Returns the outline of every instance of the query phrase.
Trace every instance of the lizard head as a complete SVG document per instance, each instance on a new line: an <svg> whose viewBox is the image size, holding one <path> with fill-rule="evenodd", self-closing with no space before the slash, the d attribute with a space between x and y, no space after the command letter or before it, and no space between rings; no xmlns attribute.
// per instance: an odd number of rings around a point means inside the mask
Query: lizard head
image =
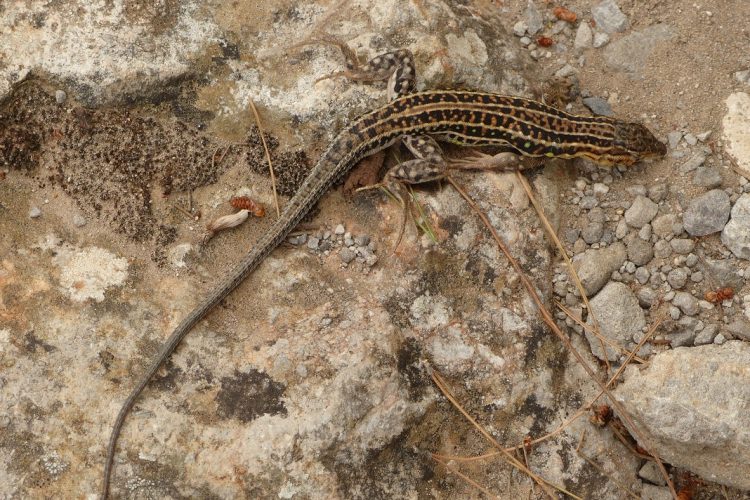
<svg viewBox="0 0 750 500"><path fill-rule="evenodd" d="M614 124L615 129L613 149L611 154L613 162L627 165L631 165L643 160L648 160L663 157L667 151L666 145L660 141L642 124L616 121Z"/></svg>

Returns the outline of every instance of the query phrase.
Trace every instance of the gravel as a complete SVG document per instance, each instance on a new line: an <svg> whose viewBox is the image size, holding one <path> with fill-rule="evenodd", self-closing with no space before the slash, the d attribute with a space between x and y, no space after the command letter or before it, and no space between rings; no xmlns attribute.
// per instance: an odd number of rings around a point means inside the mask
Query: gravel
<svg viewBox="0 0 750 500"><path fill-rule="evenodd" d="M592 111L595 115L608 116L614 116L614 112L613 112L609 103L606 99L595 96L587 97L582 99L584 105Z"/></svg>
<svg viewBox="0 0 750 500"><path fill-rule="evenodd" d="M601 329L601 333L618 345L624 348L628 346L635 333L639 333L646 324L644 312L639 305L639 301L627 285L616 282L609 282L590 302L591 308ZM600 359L604 359L605 355L600 340L592 333L586 330L585 334L594 355ZM619 359L621 352L606 344L606 357L612 361ZM589 318L588 325L593 324Z"/></svg>
<svg viewBox="0 0 750 500"><path fill-rule="evenodd" d="M698 311L698 300L689 293L685 292L677 292L671 303L676 306L685 314L689 316L694 316Z"/></svg>
<svg viewBox="0 0 750 500"><path fill-rule="evenodd" d="M590 48L593 44L593 32L591 28L587 22L581 22L576 32L576 35L574 41L574 48L577 50L582 50Z"/></svg>
<svg viewBox="0 0 750 500"><path fill-rule="evenodd" d="M654 255L654 249L651 244L638 237L632 237L627 244L627 255L629 260L638 266L642 266L648 264L652 259Z"/></svg>
<svg viewBox="0 0 750 500"><path fill-rule="evenodd" d="M587 296L592 296L597 292L606 284L613 272L619 269L625 261L627 256L625 245L620 242L617 242L608 247L601 249L593 249L587 250L583 253L575 256L573 260L574 267L582 283Z"/></svg>
<svg viewBox="0 0 750 500"><path fill-rule="evenodd" d="M692 171L702 166L706 159L706 155L703 153L699 153L694 155L687 161L679 167L679 171L684 174Z"/></svg>
<svg viewBox="0 0 750 500"><path fill-rule="evenodd" d="M674 252L678 254L685 255L690 254L693 250L695 246L695 242L693 240L684 238L674 238L669 242Z"/></svg>
<svg viewBox="0 0 750 500"><path fill-rule="evenodd" d="M698 167L693 176L693 184L697 186L712 189L721 186L723 180L721 174L718 169L710 167Z"/></svg>

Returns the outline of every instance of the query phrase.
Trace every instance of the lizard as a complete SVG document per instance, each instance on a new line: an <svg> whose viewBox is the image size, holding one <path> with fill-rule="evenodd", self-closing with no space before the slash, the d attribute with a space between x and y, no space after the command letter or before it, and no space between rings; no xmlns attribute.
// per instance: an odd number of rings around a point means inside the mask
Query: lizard
<svg viewBox="0 0 750 500"><path fill-rule="evenodd" d="M107 499L117 441L127 415L151 379L197 322L233 291L280 244L326 192L362 159L402 141L415 158L396 165L386 172L383 185L397 188L406 184L418 184L442 179L450 168L437 141L472 147L499 146L505 151L483 162L507 170L526 168L518 158L586 158L603 165L628 165L664 156L667 148L642 124L601 116L592 117L575 115L531 99L485 92L454 90L429 90L417 92L414 56L407 48L378 55L360 67L353 52L345 44L329 39L317 40L338 45L344 54L347 70L329 76L344 76L356 81L387 80L389 102L358 117L336 135L277 219L238 263L234 265L203 299L175 328L129 394L116 417L109 440L102 483L102 498Z"/></svg>

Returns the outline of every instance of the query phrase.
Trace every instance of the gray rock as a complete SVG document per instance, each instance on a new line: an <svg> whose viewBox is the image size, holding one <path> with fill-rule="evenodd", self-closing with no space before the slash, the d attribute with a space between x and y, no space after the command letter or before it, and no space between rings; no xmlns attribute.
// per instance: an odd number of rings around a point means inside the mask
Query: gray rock
<svg viewBox="0 0 750 500"><path fill-rule="evenodd" d="M725 343L727 339L726 338L722 333L720 333L716 335L714 339L714 344L717 345L721 345Z"/></svg>
<svg viewBox="0 0 750 500"><path fill-rule="evenodd" d="M642 266L648 264L654 256L654 252L653 247L650 243L645 241L638 237L632 237L627 244L627 251L628 259L638 266Z"/></svg>
<svg viewBox="0 0 750 500"><path fill-rule="evenodd" d="M669 147L672 151L678 147L679 143L683 136L683 133L680 131L674 131L667 134L667 136Z"/></svg>
<svg viewBox="0 0 750 500"><path fill-rule="evenodd" d="M525 12L527 31L530 35L534 35L542 29L544 22L542 15L532 0L528 0L527 5Z"/></svg>
<svg viewBox="0 0 750 500"><path fill-rule="evenodd" d="M654 461L647 461L641 468L638 473L639 477L648 482L658 486L666 486L666 482L658 467Z"/></svg>
<svg viewBox="0 0 750 500"><path fill-rule="evenodd" d="M737 266L732 262L728 260L717 260L705 259L705 270L717 287L731 287L735 289L740 289L744 283L744 279L737 271Z"/></svg>
<svg viewBox="0 0 750 500"><path fill-rule="evenodd" d="M342 262L346 264L348 264L355 259L356 255L356 253L352 250L350 248L344 247L339 252L339 257Z"/></svg>
<svg viewBox="0 0 750 500"><path fill-rule="evenodd" d="M665 240L661 239L654 244L654 256L658 258L665 259L669 257L672 253L672 248L669 242Z"/></svg>
<svg viewBox="0 0 750 500"><path fill-rule="evenodd" d="M672 500L672 495L669 488L650 484L643 484L640 499L643 500Z"/></svg>
<svg viewBox="0 0 750 500"><path fill-rule="evenodd" d="M677 292L673 300L672 299L672 304L676 306L686 315L691 316L697 314L698 310L698 300L689 293L685 292Z"/></svg>
<svg viewBox="0 0 750 500"><path fill-rule="evenodd" d="M595 115L608 116L614 116L614 112L613 112L609 103L606 99L595 96L587 97L582 99L584 105L592 111Z"/></svg>
<svg viewBox="0 0 750 500"><path fill-rule="evenodd" d="M34 218L39 218L42 214L41 210L38 207L35 206L31 207L28 213L28 216L33 219Z"/></svg>
<svg viewBox="0 0 750 500"><path fill-rule="evenodd" d="M700 332L698 332L693 342L695 346L696 345L702 345L711 344L718 330L718 326L714 324L709 324L704 327Z"/></svg>
<svg viewBox="0 0 750 500"><path fill-rule="evenodd" d="M607 33L622 32L626 30L628 26L628 21L627 17L620 9L614 0L605 0L592 7L591 12L597 27Z"/></svg>
<svg viewBox="0 0 750 500"><path fill-rule="evenodd" d="M691 146L695 146L696 145L698 141L697 137L693 134L692 133L689 133L685 134L684 139L687 144Z"/></svg>
<svg viewBox="0 0 750 500"><path fill-rule="evenodd" d="M604 225L600 222L591 222L585 227L581 233L581 236L586 243L591 244L599 242L603 234L604 229Z"/></svg>
<svg viewBox="0 0 750 500"><path fill-rule="evenodd" d="M616 242L610 246L602 249L591 249L586 251L582 254L576 255L573 260L574 267L581 281L587 296L591 297L596 293L606 284L613 272L619 269L626 259L626 250L625 245L620 242Z"/></svg>
<svg viewBox="0 0 750 500"><path fill-rule="evenodd" d="M699 152L691 157L688 161L681 165L679 168L680 173L687 173L697 169L702 166L706 159L705 153Z"/></svg>
<svg viewBox="0 0 750 500"><path fill-rule="evenodd" d="M673 31L669 26L662 24L656 24L638 32L634 32L621 38L610 44L604 51L604 57L606 62L612 69L624 72L634 77L639 76L644 68L649 56L657 44L671 39L674 35Z"/></svg>
<svg viewBox="0 0 750 500"><path fill-rule="evenodd" d="M670 244L675 253L683 255L687 255L693 250L695 246L695 242L691 239L685 238L673 238L670 242Z"/></svg>
<svg viewBox="0 0 750 500"><path fill-rule="evenodd" d="M307 246L308 248L313 250L317 249L320 243L320 239L316 237L310 237L307 241Z"/></svg>
<svg viewBox="0 0 750 500"><path fill-rule="evenodd" d="M519 37L523 37L526 33L528 28L527 23L524 21L519 21L514 24L514 25L512 29L514 34Z"/></svg>
<svg viewBox="0 0 750 500"><path fill-rule="evenodd" d="M610 39L609 34L601 32L594 33L593 44L593 48L600 48L604 46L609 43Z"/></svg>
<svg viewBox="0 0 750 500"><path fill-rule="evenodd" d="M635 277L637 281L641 284L645 284L649 281L650 273L646 267L640 267L636 269L635 273Z"/></svg>
<svg viewBox="0 0 750 500"><path fill-rule="evenodd" d="M343 224L339 224L335 227L334 232L334 234L339 235L344 235L346 231L344 226Z"/></svg>
<svg viewBox="0 0 750 500"><path fill-rule="evenodd" d="M303 234L296 235L289 237L287 241L291 244L294 245L300 245L304 244L307 240L307 234L301 233Z"/></svg>
<svg viewBox="0 0 750 500"><path fill-rule="evenodd" d="M574 41L574 48L578 50L582 50L587 49L591 47L593 42L593 32L591 28L587 22L583 21L580 24L576 32L576 35Z"/></svg>
<svg viewBox="0 0 750 500"><path fill-rule="evenodd" d="M669 272L667 276L667 282L674 288L678 289L683 288L687 281L688 277L688 273L685 269L681 268L677 268Z"/></svg>
<svg viewBox="0 0 750 500"><path fill-rule="evenodd" d="M730 201L729 196L725 191L714 189L692 200L689 205L683 216L683 224L686 231L692 236L703 236L717 232L722 230L726 224L730 214ZM746 199L750 204L750 195Z"/></svg>
<svg viewBox="0 0 750 500"><path fill-rule="evenodd" d="M626 237L624 236L627 236L629 229L627 224L625 220L621 219L618 223L615 230L615 237L618 239L622 239Z"/></svg>
<svg viewBox="0 0 750 500"><path fill-rule="evenodd" d="M580 232L578 229L572 228L568 228L563 231L563 238L565 243L569 244L573 244L578 239Z"/></svg>
<svg viewBox="0 0 750 500"><path fill-rule="evenodd" d="M648 196L653 202L658 203L664 200L668 192L668 188L667 184L663 183L658 183L651 185L648 189Z"/></svg>
<svg viewBox="0 0 750 500"><path fill-rule="evenodd" d="M579 71L575 67L570 64L566 64L554 73L557 78L566 78L570 76L574 75Z"/></svg>
<svg viewBox="0 0 750 500"><path fill-rule="evenodd" d="M638 290L636 294L638 300L641 307L648 308L652 306L654 302L657 298L657 292L649 287L643 287Z"/></svg>
<svg viewBox="0 0 750 500"><path fill-rule="evenodd" d="M591 309L596 318L602 334L620 347L625 348L634 335L646 325L644 312L639 305L639 301L627 285L616 282L610 282L590 301ZM605 354L602 348L602 342L592 333L586 330L585 334L594 355L600 359L605 359ZM606 358L612 361L619 359L622 352L605 343ZM590 318L587 323L592 324Z"/></svg>
<svg viewBox="0 0 750 500"><path fill-rule="evenodd" d="M713 345L669 350L654 356L647 367L628 367L622 384L613 391L615 396L627 409L639 431L647 441L665 462L687 469L701 476L735 488L750 489L750 413L746 410L750 397L750 345L743 342L728 342L723 346Z"/></svg>
<svg viewBox="0 0 750 500"><path fill-rule="evenodd" d="M638 237L642 240L647 242L651 240L652 232L652 228L650 224L645 224L638 232Z"/></svg>
<svg viewBox="0 0 750 500"><path fill-rule="evenodd" d="M750 341L750 324L743 319L737 319L729 323L726 327L726 331L733 337L742 339L746 341Z"/></svg>
<svg viewBox="0 0 750 500"><path fill-rule="evenodd" d="M750 260L750 194L746 193L739 197L731 211L731 219L723 229L721 237L722 242L736 257L748 260Z"/></svg>
<svg viewBox="0 0 750 500"><path fill-rule="evenodd" d="M67 95L65 91L61 90L56 90L55 93L55 100L58 104L62 104L66 101L67 97Z"/></svg>
<svg viewBox="0 0 750 500"><path fill-rule="evenodd" d="M701 167L696 169L693 178L693 183L697 186L703 187L711 189L721 186L723 180L721 174L718 169L710 167Z"/></svg>
<svg viewBox="0 0 750 500"><path fill-rule="evenodd" d="M672 229L674 224L678 222L678 217L674 214L667 214L656 217L651 224L653 231L657 236L664 237L673 235Z"/></svg>
<svg viewBox="0 0 750 500"><path fill-rule="evenodd" d="M640 228L649 223L654 218L658 211L658 205L644 196L638 195L631 206L624 212L625 219L629 226L637 228Z"/></svg>
<svg viewBox="0 0 750 500"><path fill-rule="evenodd" d="M741 71L739 71L734 73L735 78L738 82L750 84L750 69L747 70Z"/></svg>

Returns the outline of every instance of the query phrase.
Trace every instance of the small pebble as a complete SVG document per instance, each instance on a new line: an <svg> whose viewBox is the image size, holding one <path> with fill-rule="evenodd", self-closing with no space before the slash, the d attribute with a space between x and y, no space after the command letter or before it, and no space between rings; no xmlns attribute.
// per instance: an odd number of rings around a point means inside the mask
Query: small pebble
<svg viewBox="0 0 750 500"><path fill-rule="evenodd" d="M721 333L720 333L715 336L714 341L713 339L714 344L720 345L725 343L726 341L726 337Z"/></svg>
<svg viewBox="0 0 750 500"><path fill-rule="evenodd" d="M41 210L38 207L34 206L29 210L28 215L31 218L39 218L42 214Z"/></svg>
<svg viewBox="0 0 750 500"><path fill-rule="evenodd" d="M675 238L670 241L670 244L674 252L678 254L685 255L690 254L693 250L695 246L695 242L691 239L683 238Z"/></svg>
<svg viewBox="0 0 750 500"><path fill-rule="evenodd" d="M527 26L526 22L522 21L518 21L518 22L514 24L513 29L514 34L519 37L521 37L525 35L527 30Z"/></svg>
<svg viewBox="0 0 750 500"><path fill-rule="evenodd" d="M304 244L307 240L307 234L300 234L298 235L292 236L288 238L288 242L293 245L300 245Z"/></svg>
<svg viewBox="0 0 750 500"><path fill-rule="evenodd" d="M673 270L668 273L667 278L668 283L674 288L679 289L683 288L687 281L688 274L683 268L679 268Z"/></svg>
<svg viewBox="0 0 750 500"><path fill-rule="evenodd" d="M591 110L594 114L604 116L615 116L609 103L604 99L600 97L594 96L592 97L587 97L582 99L584 105Z"/></svg>
<svg viewBox="0 0 750 500"><path fill-rule="evenodd" d="M635 272L635 277L637 281L641 284L645 284L649 281L650 273L646 267L638 267Z"/></svg>
<svg viewBox="0 0 750 500"><path fill-rule="evenodd" d="M339 257L341 261L345 264L349 264L356 257L356 253L352 250L348 248L342 248L339 252Z"/></svg>
<svg viewBox="0 0 750 500"><path fill-rule="evenodd" d="M689 133L685 134L684 139L686 143L692 146L696 145L698 141L697 137L693 134L692 133Z"/></svg>
<svg viewBox="0 0 750 500"><path fill-rule="evenodd" d="M682 139L683 133L679 131L674 131L667 134L667 138L670 150L676 149L679 144L680 140Z"/></svg>
<svg viewBox="0 0 750 500"><path fill-rule="evenodd" d="M316 237L310 237L307 242L307 247L310 249L314 250L318 248L320 243L320 239Z"/></svg>
<svg viewBox="0 0 750 500"><path fill-rule="evenodd" d="M73 224L77 227L83 227L86 223L87 222L85 218L81 215L77 214L73 216Z"/></svg>
<svg viewBox="0 0 750 500"><path fill-rule="evenodd" d="M354 241L356 245L361 247L365 247L369 244L370 240L370 237L366 235L362 235L354 238Z"/></svg>
<svg viewBox="0 0 750 500"><path fill-rule="evenodd" d="M343 224L339 224L335 227L334 232L337 235L341 235L345 234L345 228Z"/></svg>
<svg viewBox="0 0 750 500"><path fill-rule="evenodd" d="M610 40L609 34L601 32L594 33L593 42L593 48L600 48L607 44Z"/></svg>
<svg viewBox="0 0 750 500"><path fill-rule="evenodd" d="M67 95L65 91L61 90L56 90L55 93L55 99L57 103L58 104L62 104L66 101L67 97Z"/></svg>

